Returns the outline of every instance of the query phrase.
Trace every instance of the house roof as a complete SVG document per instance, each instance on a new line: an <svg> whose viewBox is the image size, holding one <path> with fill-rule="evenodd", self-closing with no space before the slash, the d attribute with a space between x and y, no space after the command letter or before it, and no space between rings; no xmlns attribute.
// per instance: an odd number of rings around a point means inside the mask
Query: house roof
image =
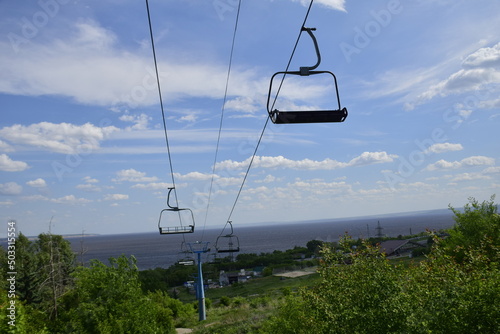
<svg viewBox="0 0 500 334"><path fill-rule="evenodd" d="M411 248L416 247L423 246L416 242L409 239L404 239L406 240L388 240L381 243L380 243L379 247L381 251L382 252L387 254L385 255L390 255L392 254L404 246L411 244Z"/></svg>

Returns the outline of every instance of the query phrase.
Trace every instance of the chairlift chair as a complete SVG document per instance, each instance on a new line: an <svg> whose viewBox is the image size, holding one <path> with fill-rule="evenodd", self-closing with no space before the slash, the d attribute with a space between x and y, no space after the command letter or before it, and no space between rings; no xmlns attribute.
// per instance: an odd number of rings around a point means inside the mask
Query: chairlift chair
<svg viewBox="0 0 500 334"><path fill-rule="evenodd" d="M283 71L275 73L271 78L267 102L267 108L269 116L274 124L308 123L344 122L348 114L347 109L341 107L339 94L336 76L331 71L314 71L319 65L321 61L321 57L316 39L312 31L317 30L314 28L308 28L302 27L302 31L306 31L312 39L314 44L317 56L317 62L315 65L308 67L300 67L300 71ZM282 111L277 109L273 109L276 98L271 104L271 98L273 83L275 76L280 75L286 76L287 74L292 75L307 76L321 74L326 74L332 77L335 87L336 97L338 105L336 109L324 110L300 111Z"/></svg>
<svg viewBox="0 0 500 334"><path fill-rule="evenodd" d="M231 253L238 252L240 251L239 238L235 235L234 234L233 226L231 221L227 221L232 231L228 234L219 236L216 241L215 248L217 253Z"/></svg>
<svg viewBox="0 0 500 334"><path fill-rule="evenodd" d="M167 204L168 208L162 210L159 217L158 226L160 234L171 234L192 233L194 232L195 224L194 216L192 211L188 208L179 208L179 207L170 205L170 194L174 188L169 188L167 199Z"/></svg>
<svg viewBox="0 0 500 334"><path fill-rule="evenodd" d="M181 244L181 250L178 254L178 259L176 263L176 264L186 266L194 266L195 262L195 260L193 252L189 250L184 241Z"/></svg>

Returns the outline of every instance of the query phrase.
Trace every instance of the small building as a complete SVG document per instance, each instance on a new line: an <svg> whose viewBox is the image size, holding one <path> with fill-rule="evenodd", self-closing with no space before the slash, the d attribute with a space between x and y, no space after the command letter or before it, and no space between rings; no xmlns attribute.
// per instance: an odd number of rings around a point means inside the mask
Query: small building
<svg viewBox="0 0 500 334"><path fill-rule="evenodd" d="M412 249L420 247L425 247L425 246L415 241L410 239L404 240L388 240L380 243L379 247L381 252L386 254L386 256L398 256L410 253Z"/></svg>
<svg viewBox="0 0 500 334"><path fill-rule="evenodd" d="M248 280L248 276L245 270L241 269L240 271L236 272L230 272L226 273L225 271L221 271L219 277L219 282L220 286L225 286L230 285L234 283L242 283L247 281Z"/></svg>

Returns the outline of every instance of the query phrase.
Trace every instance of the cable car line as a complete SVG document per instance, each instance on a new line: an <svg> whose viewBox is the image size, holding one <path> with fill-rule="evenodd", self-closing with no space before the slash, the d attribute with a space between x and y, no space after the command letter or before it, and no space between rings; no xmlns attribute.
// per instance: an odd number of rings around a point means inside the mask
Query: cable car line
<svg viewBox="0 0 500 334"><path fill-rule="evenodd" d="M261 142L266 129L269 122L270 117L267 117L254 151L252 157L248 166L235 200L228 216L227 221L231 221L231 218L247 178L252 165ZM289 59L285 72L288 71L299 42L301 35L303 31L302 27L306 26L305 25L314 1L315 0L311 0L307 11L305 16L298 36L296 42ZM284 74L273 102L273 108L284 80L286 74ZM225 226L226 228L227 222Z"/></svg>
<svg viewBox="0 0 500 334"><path fill-rule="evenodd" d="M227 74L225 86L225 90L221 110L221 115L220 120L217 140L215 153L212 170L212 174L210 184L209 192L207 200L207 204L202 233L201 240L203 240L204 234L209 212L211 197L215 175L215 171L217 160L222 129L224 115L227 96L232 65L233 55L235 43L236 36L239 20L241 4L241 0L239 0L237 10L235 23L233 33L231 49L229 59L228 69Z"/></svg>
<svg viewBox="0 0 500 334"><path fill-rule="evenodd" d="M166 234L193 233L195 225L192 210L185 208L179 208L178 199L175 184L175 180L171 153L169 141L165 114L158 68L158 64L156 54L150 11L148 0L145 0L147 13L151 44L155 68L156 80L162 117L164 133L169 162L171 181L172 179L172 187L170 187L167 197L167 204L168 208L161 210L158 225L160 234ZM162 220L162 216L167 218L167 221L171 220L177 216L180 226L169 224L166 227ZM170 197L172 190L175 198L175 206L170 205ZM183 215L185 215L188 222L186 227L183 223ZM167 215L163 216L164 212Z"/></svg>

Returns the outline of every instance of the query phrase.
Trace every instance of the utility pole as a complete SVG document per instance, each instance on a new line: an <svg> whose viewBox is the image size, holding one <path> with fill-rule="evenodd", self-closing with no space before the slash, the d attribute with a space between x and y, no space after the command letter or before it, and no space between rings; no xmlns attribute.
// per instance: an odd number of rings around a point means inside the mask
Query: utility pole
<svg viewBox="0 0 500 334"><path fill-rule="evenodd" d="M193 243L187 243L193 253L197 254L198 262L198 279L196 291L198 300L199 320L200 321L206 320L205 295L204 290L203 276L202 273L202 267L201 254L205 253L209 251L208 246L209 242L197 242Z"/></svg>
<svg viewBox="0 0 500 334"><path fill-rule="evenodd" d="M383 229L380 224L380 222L379 220L376 228L377 232L376 236L379 237L383 237L382 231Z"/></svg>

